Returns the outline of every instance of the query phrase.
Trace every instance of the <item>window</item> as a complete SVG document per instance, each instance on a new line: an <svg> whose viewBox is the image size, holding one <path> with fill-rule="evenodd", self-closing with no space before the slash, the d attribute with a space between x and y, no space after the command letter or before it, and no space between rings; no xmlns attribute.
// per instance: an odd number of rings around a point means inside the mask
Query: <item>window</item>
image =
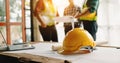
<svg viewBox="0 0 120 63"><path fill-rule="evenodd" d="M25 26L25 10L24 9L25 5L24 4L25 0L0 0L0 29L2 32L6 40L7 44L12 44L21 42L25 42L26 40L26 35L25 37L26 32L25 29L26 31Z"/></svg>
<svg viewBox="0 0 120 63"><path fill-rule="evenodd" d="M32 16L31 18L31 4L32 0L25 0L25 19L26 27L25 25L26 29L26 42L28 42L32 41L31 36L32 36L31 33L32 33L31 30L32 26L31 25Z"/></svg>

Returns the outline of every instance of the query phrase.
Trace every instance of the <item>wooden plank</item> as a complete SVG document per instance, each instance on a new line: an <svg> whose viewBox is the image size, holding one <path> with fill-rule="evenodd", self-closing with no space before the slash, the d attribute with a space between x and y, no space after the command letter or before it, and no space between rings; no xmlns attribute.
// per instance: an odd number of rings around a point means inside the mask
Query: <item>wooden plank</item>
<svg viewBox="0 0 120 63"><path fill-rule="evenodd" d="M71 63L71 61L60 59L48 57L35 55L30 54L26 53L0 53L0 55L11 56L9 57L14 57L18 58L20 62L27 62L32 61L40 63Z"/></svg>

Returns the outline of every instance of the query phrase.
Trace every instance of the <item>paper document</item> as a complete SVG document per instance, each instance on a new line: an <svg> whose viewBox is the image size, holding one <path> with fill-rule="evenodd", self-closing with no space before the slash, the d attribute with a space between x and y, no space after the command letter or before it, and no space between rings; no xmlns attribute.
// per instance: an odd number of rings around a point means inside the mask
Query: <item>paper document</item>
<svg viewBox="0 0 120 63"><path fill-rule="evenodd" d="M56 17L53 19L57 22L76 22L77 20L72 16L64 16L62 17Z"/></svg>

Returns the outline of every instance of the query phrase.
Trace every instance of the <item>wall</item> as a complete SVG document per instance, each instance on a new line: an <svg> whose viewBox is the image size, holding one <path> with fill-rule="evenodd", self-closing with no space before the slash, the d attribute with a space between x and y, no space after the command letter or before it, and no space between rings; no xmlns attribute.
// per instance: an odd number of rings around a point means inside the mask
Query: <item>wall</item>
<svg viewBox="0 0 120 63"><path fill-rule="evenodd" d="M120 4L120 0L114 0L116 1L112 0L100 0L100 4L98 12L99 12L98 16L99 14L98 19L99 29L97 34L98 36L97 35L97 40L107 40L108 41L110 45L119 45L120 43L120 38L119 40L120 35L119 31L120 33L120 17L119 19L120 13L120 6L119 8Z"/></svg>

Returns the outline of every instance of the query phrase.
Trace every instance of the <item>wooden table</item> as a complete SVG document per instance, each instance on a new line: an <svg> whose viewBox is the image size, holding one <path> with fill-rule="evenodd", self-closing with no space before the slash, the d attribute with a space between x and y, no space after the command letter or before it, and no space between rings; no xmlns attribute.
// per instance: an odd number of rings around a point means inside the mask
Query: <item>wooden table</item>
<svg viewBox="0 0 120 63"><path fill-rule="evenodd" d="M81 54L67 55L63 55L59 54L55 51L53 51L51 50L51 46L55 44L56 43L36 43L35 45L34 43L35 49L28 50L14 51L7 51L0 53L0 63L1 63L1 60L5 60L7 59L8 61L8 56L11 60L12 61L13 59L10 58L14 58L15 61L16 58L16 62L19 61L17 62L30 63L120 63L120 49L113 48L97 47L97 50L96 50L91 53L85 54Z"/></svg>

